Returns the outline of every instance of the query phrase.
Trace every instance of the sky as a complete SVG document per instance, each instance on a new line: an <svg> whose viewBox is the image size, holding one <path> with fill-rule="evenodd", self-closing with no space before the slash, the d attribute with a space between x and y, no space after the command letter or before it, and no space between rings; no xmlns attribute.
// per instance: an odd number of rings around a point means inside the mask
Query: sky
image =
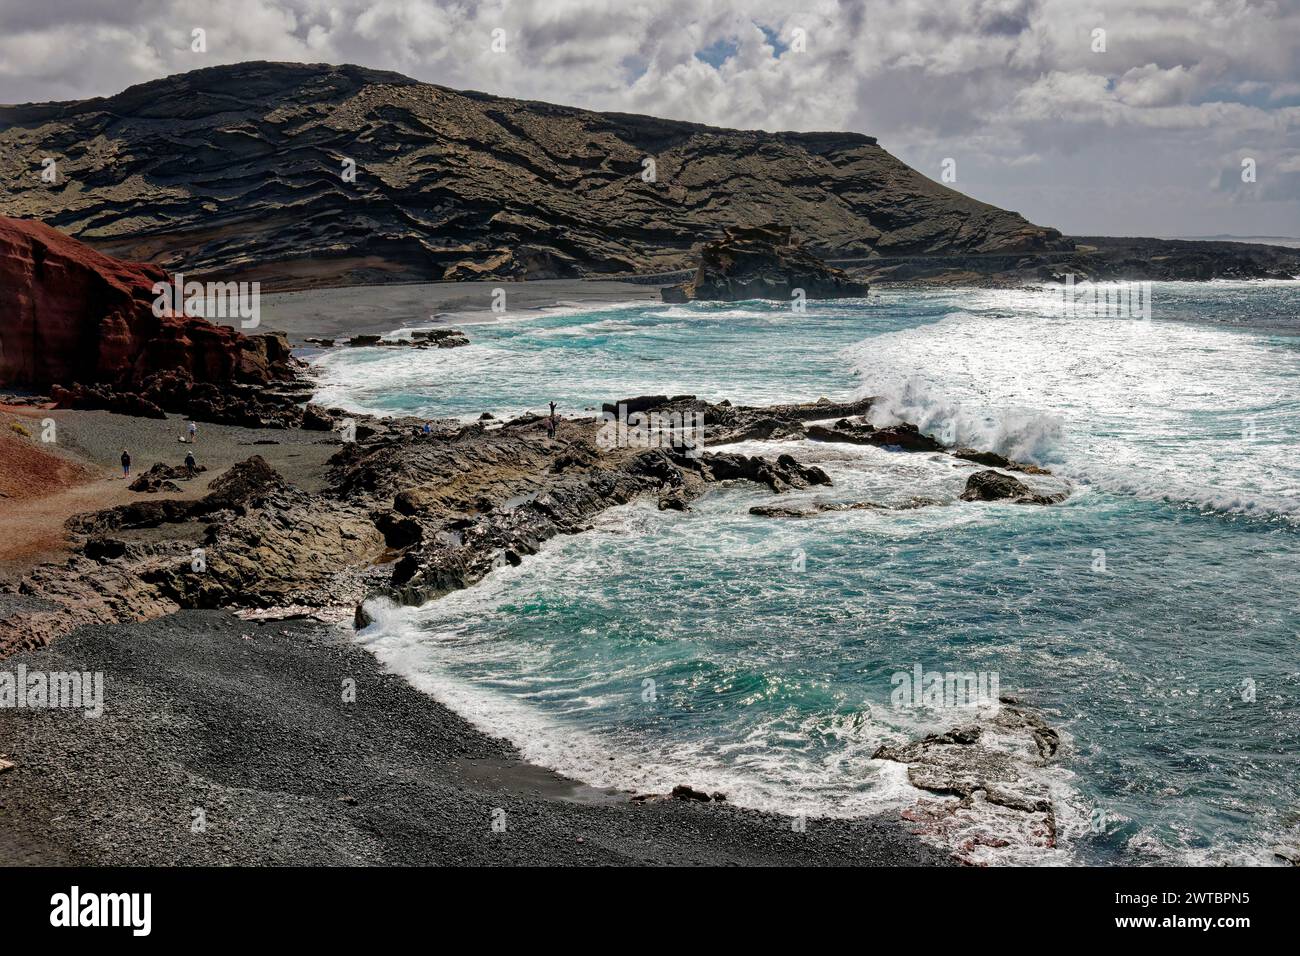
<svg viewBox="0 0 1300 956"><path fill-rule="evenodd" d="M595 109L634 112L737 128L856 131L876 136L883 147L930 177L941 180L947 159L959 190L1073 235L1300 235L1300 0L508 0L0 0L0 103L108 96L132 84L208 65L258 59L363 64L443 85ZM203 29L207 49L193 50L195 29Z"/></svg>

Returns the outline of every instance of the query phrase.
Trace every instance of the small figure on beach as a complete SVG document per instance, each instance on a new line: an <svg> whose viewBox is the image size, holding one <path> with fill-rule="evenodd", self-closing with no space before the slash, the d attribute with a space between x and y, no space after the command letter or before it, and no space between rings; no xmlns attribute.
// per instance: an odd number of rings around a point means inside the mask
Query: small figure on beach
<svg viewBox="0 0 1300 956"><path fill-rule="evenodd" d="M432 435L431 423L426 421L422 427L422 433L426 436Z"/></svg>
<svg viewBox="0 0 1300 956"><path fill-rule="evenodd" d="M188 451L186 455L184 463L190 478L193 478L196 473L197 463L192 451Z"/></svg>
<svg viewBox="0 0 1300 956"><path fill-rule="evenodd" d="M123 449L120 459L123 471L123 478L129 478L130 474L131 458L127 450Z"/></svg>
<svg viewBox="0 0 1300 956"><path fill-rule="evenodd" d="M197 426L195 422L191 420L187 427L188 439L191 444L195 443L197 438Z"/></svg>
<svg viewBox="0 0 1300 956"><path fill-rule="evenodd" d="M557 406L555 402L551 400L550 404L550 413L547 422L547 432L548 438L555 438L557 430L558 422L556 411Z"/></svg>

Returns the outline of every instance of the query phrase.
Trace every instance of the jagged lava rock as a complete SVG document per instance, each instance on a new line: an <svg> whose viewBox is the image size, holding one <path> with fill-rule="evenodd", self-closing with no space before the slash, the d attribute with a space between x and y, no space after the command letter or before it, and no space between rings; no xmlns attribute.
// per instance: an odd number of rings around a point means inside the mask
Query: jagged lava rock
<svg viewBox="0 0 1300 956"><path fill-rule="evenodd" d="M1015 503L1048 505L1058 503L1064 500L1066 495L1061 493L1050 495L1036 494L1024 483L1013 477L994 470L986 470L974 473L968 477L965 489L960 497L965 501L1009 501Z"/></svg>

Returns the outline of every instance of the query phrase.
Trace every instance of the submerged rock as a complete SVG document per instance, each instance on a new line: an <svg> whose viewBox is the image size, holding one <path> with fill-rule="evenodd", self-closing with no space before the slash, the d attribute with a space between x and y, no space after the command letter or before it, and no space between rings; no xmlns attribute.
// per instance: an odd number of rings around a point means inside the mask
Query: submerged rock
<svg viewBox="0 0 1300 956"><path fill-rule="evenodd" d="M1007 501L1015 503L1047 505L1058 503L1068 497L1062 493L1047 495L1036 494L1020 480L997 471L987 470L974 473L968 477L965 489L960 498L965 501Z"/></svg>
<svg viewBox="0 0 1300 956"><path fill-rule="evenodd" d="M792 505L761 505L750 507L749 513L756 516L774 518L808 518L823 513L861 510L876 511L903 511L945 504L935 499L915 496L905 502L894 505L886 505L870 501L852 502L824 502L818 501L806 506Z"/></svg>

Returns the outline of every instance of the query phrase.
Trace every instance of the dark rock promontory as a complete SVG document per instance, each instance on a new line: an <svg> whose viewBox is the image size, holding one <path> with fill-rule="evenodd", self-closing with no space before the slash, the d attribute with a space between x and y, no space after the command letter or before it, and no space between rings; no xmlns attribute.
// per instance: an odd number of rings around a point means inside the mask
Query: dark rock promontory
<svg viewBox="0 0 1300 956"><path fill-rule="evenodd" d="M865 297L868 293L868 284L852 280L842 271L830 267L792 240L790 226L771 224L751 227L729 227L722 239L706 243L701 250L699 267L693 280L685 285L661 290L666 302L705 301L739 301L753 299L790 301L800 290L806 299Z"/></svg>

